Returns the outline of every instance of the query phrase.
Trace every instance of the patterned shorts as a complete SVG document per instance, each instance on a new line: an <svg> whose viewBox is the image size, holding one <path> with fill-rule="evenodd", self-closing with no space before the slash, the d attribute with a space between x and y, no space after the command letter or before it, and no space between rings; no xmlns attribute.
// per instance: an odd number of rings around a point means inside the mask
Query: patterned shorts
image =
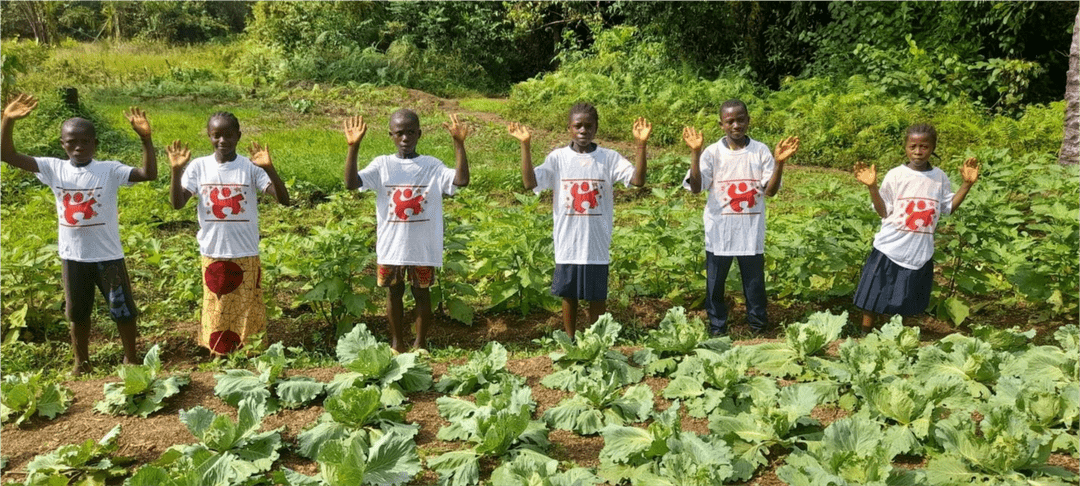
<svg viewBox="0 0 1080 486"><path fill-rule="evenodd" d="M125 260L121 259L99 262L84 262L61 259L62 277L65 292L66 312L69 320L77 322L90 319L94 302L95 286L109 303L110 318L114 321L131 321L139 315L134 302Z"/></svg>
<svg viewBox="0 0 1080 486"><path fill-rule="evenodd" d="M387 265L378 265L377 274L377 284L381 287L390 287L409 282L412 287L421 288L428 288L433 284L435 272L435 267L429 266L409 266Z"/></svg>

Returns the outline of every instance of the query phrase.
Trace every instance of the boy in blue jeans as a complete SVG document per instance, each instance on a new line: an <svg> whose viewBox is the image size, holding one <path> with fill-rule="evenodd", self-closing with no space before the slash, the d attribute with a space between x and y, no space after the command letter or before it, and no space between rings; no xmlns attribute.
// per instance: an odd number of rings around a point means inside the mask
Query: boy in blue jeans
<svg viewBox="0 0 1080 486"><path fill-rule="evenodd" d="M646 181L646 150L652 126L643 118L637 118L632 128L636 144L636 164L632 164L615 151L599 147L593 142L598 128L598 113L592 105L580 102L570 109L568 120L569 145L552 151L540 167L532 168L530 147L531 135L525 127L513 122L508 126L510 134L521 142L521 170L524 187L539 193L547 188L553 190L554 245L556 266L552 286L552 294L562 298L563 327L571 339L575 339L576 316L580 299L588 301L587 318L590 325L606 312L609 252L613 229L613 186L617 182L642 188Z"/></svg>
<svg viewBox="0 0 1080 486"><path fill-rule="evenodd" d="M37 106L37 99L21 93L4 108L0 130L0 158L11 166L30 172L51 188L55 196L58 219L58 252L61 259L66 314L68 318L74 358L73 376L90 371L88 346L95 289L99 290L109 305L110 317L116 322L123 347L124 364L138 364L136 352L138 310L134 301L119 235L117 198L119 187L157 179L157 165L149 121L140 109L133 107L125 115L141 140L143 152L142 167L137 168L115 161L101 161L94 159L98 143L94 123L82 118L70 118L61 125L60 142L69 160L46 157L32 157L18 152L14 146L13 133L15 121L29 115Z"/></svg>
<svg viewBox="0 0 1080 486"><path fill-rule="evenodd" d="M798 137L788 137L779 143L775 159L766 145L747 136L750 120L745 102L733 99L723 103L720 110L720 125L726 135L702 151L703 135L692 127L684 127L683 138L691 150L691 164L684 183L685 188L696 194L704 188L708 194L704 215L707 282L706 308L710 321L710 334L715 335L726 334L728 313L724 300L724 284L733 259L738 261L747 308L747 322L756 334L764 333L767 327L766 300L764 277L765 196L774 196L780 188L784 164L799 149Z"/></svg>

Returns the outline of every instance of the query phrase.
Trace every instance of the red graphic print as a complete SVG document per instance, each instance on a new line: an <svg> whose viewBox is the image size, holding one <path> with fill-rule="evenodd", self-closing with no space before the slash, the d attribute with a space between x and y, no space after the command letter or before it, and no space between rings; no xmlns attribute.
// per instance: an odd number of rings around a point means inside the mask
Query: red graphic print
<svg viewBox="0 0 1080 486"><path fill-rule="evenodd" d="M82 214L84 220L89 220L97 214L93 209L93 205L97 203L96 198L91 198L85 201L82 193L76 192L73 197L71 193L65 193L62 200L64 207L64 217L67 222L72 225L76 225L80 221L75 218L75 214Z"/></svg>
<svg viewBox="0 0 1080 486"><path fill-rule="evenodd" d="M394 204L394 211L397 217L402 220L407 220L409 216L415 216L419 214L423 211L422 204L424 199L421 193L410 188L395 191L392 197ZM411 214L406 212L411 210Z"/></svg>
<svg viewBox="0 0 1080 486"><path fill-rule="evenodd" d="M208 289L215 293L219 297L235 290L241 285L244 279L244 271L237 263L229 261L217 261L208 265L204 273L204 280Z"/></svg>
<svg viewBox="0 0 1080 486"><path fill-rule="evenodd" d="M597 198L600 194L598 186L594 184L591 189L588 182L574 183L571 187L570 192L573 198L572 206L575 211L579 213L584 213L589 209L596 209L598 205ZM584 206L588 203L588 209Z"/></svg>
<svg viewBox="0 0 1080 486"><path fill-rule="evenodd" d="M746 182L741 182L737 184L732 184L728 186L728 195L731 199L730 207L737 212L741 212L756 205L756 200L758 189L750 188Z"/></svg>
<svg viewBox="0 0 1080 486"><path fill-rule="evenodd" d="M905 224L908 229L912 231L917 231L922 228L929 228L933 223L933 219L936 211L924 201L910 201L905 209L907 216L905 219Z"/></svg>
<svg viewBox="0 0 1080 486"><path fill-rule="evenodd" d="M227 187L219 188L216 187L211 189L209 195L212 205L212 213L219 219L223 219L227 217L224 211L227 208L231 210L231 214L234 216L244 211L241 205L244 199L243 194L239 189L231 189ZM231 191L236 191L234 196Z"/></svg>
<svg viewBox="0 0 1080 486"><path fill-rule="evenodd" d="M212 332L209 339L209 345L210 349L219 354L227 354L243 346L239 335L233 331L227 330Z"/></svg>

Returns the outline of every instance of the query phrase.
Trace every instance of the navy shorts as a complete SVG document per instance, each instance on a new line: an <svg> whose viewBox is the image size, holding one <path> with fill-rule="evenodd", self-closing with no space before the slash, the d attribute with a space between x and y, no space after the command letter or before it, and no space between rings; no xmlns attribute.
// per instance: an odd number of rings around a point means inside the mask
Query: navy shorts
<svg viewBox="0 0 1080 486"><path fill-rule="evenodd" d="M607 297L609 265L605 264L556 264L551 289L552 294L558 297L589 301L605 301Z"/></svg>
<svg viewBox="0 0 1080 486"><path fill-rule="evenodd" d="M62 278L65 290L66 313L69 320L76 322L90 319L94 303L95 287L104 297L109 306L110 317L114 321L131 321L139 315L133 298L128 274L126 268L125 259L98 262L82 262L61 259L62 269Z"/></svg>

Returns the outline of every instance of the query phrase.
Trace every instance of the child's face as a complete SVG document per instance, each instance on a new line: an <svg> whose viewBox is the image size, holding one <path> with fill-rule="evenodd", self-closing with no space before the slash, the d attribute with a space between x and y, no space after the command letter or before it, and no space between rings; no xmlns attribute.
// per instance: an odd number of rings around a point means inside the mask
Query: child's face
<svg viewBox="0 0 1080 486"><path fill-rule="evenodd" d="M389 125L389 135L397 149L397 156L400 158L412 158L416 156L416 146L422 135L422 131L417 120L407 116L398 116L391 118Z"/></svg>
<svg viewBox="0 0 1080 486"><path fill-rule="evenodd" d="M90 162L93 158L96 152L97 140L93 130L86 126L77 124L66 124L62 126L60 141L62 146L69 158L77 165L83 165Z"/></svg>
<svg viewBox="0 0 1080 486"><path fill-rule="evenodd" d="M741 143L745 140L746 132L749 126L750 118L747 112L740 106L724 108L721 112L720 124L725 134L730 141Z"/></svg>
<svg viewBox="0 0 1080 486"><path fill-rule="evenodd" d="M929 159L936 147L936 145L931 135L924 133L913 133L908 136L905 145L905 152L909 160L909 164L912 168L921 169L929 166Z"/></svg>
<svg viewBox="0 0 1080 486"><path fill-rule="evenodd" d="M218 162L228 162L236 159L236 147L241 137L241 132L231 121L223 117L216 117L209 120L207 128L207 133L214 150L215 156Z"/></svg>
<svg viewBox="0 0 1080 486"><path fill-rule="evenodd" d="M578 152L587 152L591 146L597 132L598 124L595 118L589 114L583 113L575 113L570 116L568 127L568 132L571 138L571 144L573 149Z"/></svg>

